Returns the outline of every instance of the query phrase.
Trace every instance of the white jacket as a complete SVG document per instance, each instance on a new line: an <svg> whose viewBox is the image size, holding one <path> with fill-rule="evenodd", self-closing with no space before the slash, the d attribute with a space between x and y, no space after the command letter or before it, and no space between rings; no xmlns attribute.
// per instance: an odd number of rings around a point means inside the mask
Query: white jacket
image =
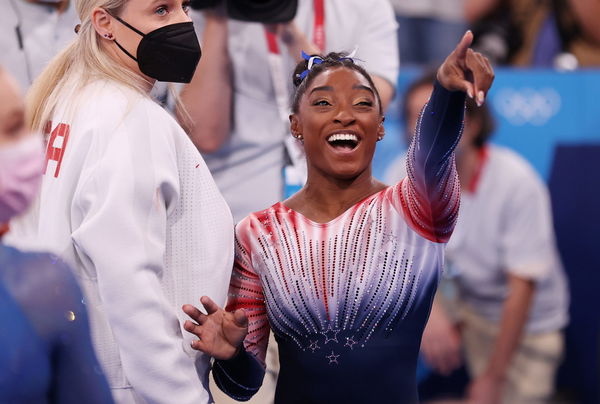
<svg viewBox="0 0 600 404"><path fill-rule="evenodd" d="M52 120L46 167L40 200L38 237L44 246L58 252L74 268L83 289L91 321L94 344L112 389L131 389L130 400L152 404L202 404L210 401L207 380L210 359L190 348L191 336L181 328L185 316L180 307L185 303L197 303L201 295L208 295L221 304L225 303L233 256L233 223L229 209L217 188L201 156L185 133L170 115L152 100L114 83L96 81L73 95L64 95L65 102L57 108Z"/></svg>

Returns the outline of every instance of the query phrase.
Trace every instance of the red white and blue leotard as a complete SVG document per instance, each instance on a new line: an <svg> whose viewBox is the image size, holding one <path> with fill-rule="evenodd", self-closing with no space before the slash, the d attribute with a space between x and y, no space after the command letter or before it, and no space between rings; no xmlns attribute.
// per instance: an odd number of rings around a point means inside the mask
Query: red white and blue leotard
<svg viewBox="0 0 600 404"><path fill-rule="evenodd" d="M256 392L262 381L269 330L273 330L279 346L281 368L276 393L276 403L395 403L412 403L417 401L415 370L422 332L428 316L442 266L444 245L451 235L458 212L460 193L453 152L462 131L464 94L445 91L438 83L421 116L407 162L409 175L399 183L368 197L328 223L316 223L279 202L266 210L249 215L236 227L236 260L231 282L227 310L246 309L249 319L249 333L244 342L245 351L231 361L216 361L213 372L218 386L233 398L245 400Z"/></svg>

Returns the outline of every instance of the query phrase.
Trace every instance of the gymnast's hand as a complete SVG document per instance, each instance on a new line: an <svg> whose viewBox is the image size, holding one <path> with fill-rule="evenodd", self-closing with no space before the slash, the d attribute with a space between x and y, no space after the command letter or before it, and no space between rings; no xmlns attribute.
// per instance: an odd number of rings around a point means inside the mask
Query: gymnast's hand
<svg viewBox="0 0 600 404"><path fill-rule="evenodd" d="M443 87L450 91L464 91L471 98L475 97L476 104L481 106L494 79L494 71L488 59L480 53L476 52L469 48L473 40L473 35L471 31L467 31L452 53L448 56L437 72L437 80Z"/></svg>
<svg viewBox="0 0 600 404"><path fill-rule="evenodd" d="M234 312L227 312L221 308L209 298L204 295L200 300L208 314L204 314L193 305L187 304L182 307L183 311L195 321L195 323L188 320L184 323L185 330L197 336L199 340L193 341L191 345L193 349L199 350L217 359L224 360L230 359L237 355L242 346L243 341L248 331L248 320L244 310L239 309Z"/></svg>

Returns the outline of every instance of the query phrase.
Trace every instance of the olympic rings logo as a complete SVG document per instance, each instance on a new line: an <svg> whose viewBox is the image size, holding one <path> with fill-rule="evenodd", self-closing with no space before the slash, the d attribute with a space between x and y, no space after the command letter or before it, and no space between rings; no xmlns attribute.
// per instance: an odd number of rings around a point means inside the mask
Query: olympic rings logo
<svg viewBox="0 0 600 404"><path fill-rule="evenodd" d="M500 89L494 99L494 105L497 112L515 126L520 126L528 124L539 126L545 125L550 119L558 113L561 107L561 96L554 88L546 88L536 89L527 87L518 89L508 88Z"/></svg>

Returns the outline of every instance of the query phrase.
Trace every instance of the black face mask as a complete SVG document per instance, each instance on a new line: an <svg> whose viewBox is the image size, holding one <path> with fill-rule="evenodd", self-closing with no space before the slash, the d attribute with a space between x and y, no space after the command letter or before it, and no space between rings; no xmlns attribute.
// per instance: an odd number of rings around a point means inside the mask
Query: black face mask
<svg viewBox="0 0 600 404"><path fill-rule="evenodd" d="M137 62L142 73L159 81L185 83L190 83L201 56L201 49L194 30L192 21L167 25L145 34L118 17L114 16L121 23L143 37L137 48L137 58L132 55L115 40L116 45L127 55Z"/></svg>

